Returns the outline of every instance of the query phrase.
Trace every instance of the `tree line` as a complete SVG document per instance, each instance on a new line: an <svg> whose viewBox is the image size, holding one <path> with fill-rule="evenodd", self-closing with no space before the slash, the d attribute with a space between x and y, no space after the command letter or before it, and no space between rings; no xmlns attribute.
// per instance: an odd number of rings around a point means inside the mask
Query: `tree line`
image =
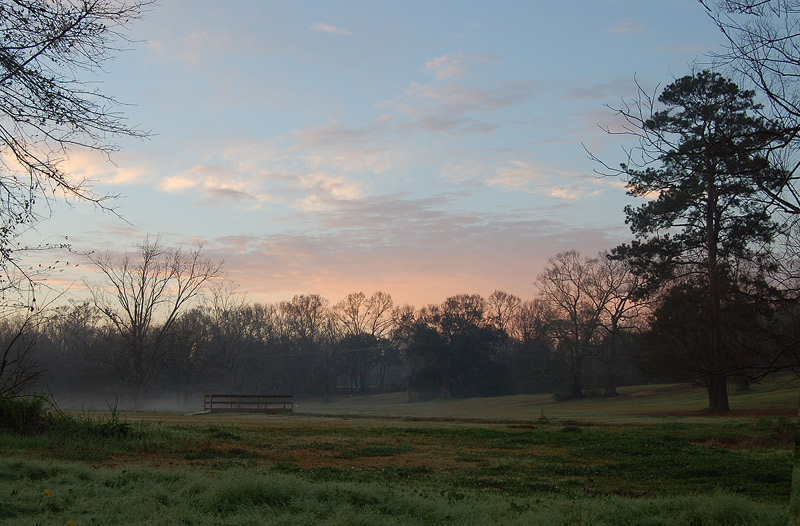
<svg viewBox="0 0 800 526"><path fill-rule="evenodd" d="M354 292L334 304L317 294L304 294L273 304L250 303L232 283L216 279L219 268L204 259L199 251L187 253L163 248L158 240L142 242L135 257L97 259L107 279L95 285L93 298L1 320L0 343L9 359L0 373L4 393L46 388L56 396L75 400L96 395L107 400L122 394L135 408L143 407L148 398L165 397L186 405L198 394L213 392L281 393L328 398L338 393L362 393L407 390L410 400L560 391L566 396L584 396L587 388L614 396L618 382L640 381L645 377L635 366L636 358L628 351L641 311L628 303L633 279L621 264L606 257L586 258L573 251L557 254L539 277L540 296L530 301L500 290L485 298L477 294L454 295L440 303L419 308L395 304L390 294ZM204 296L183 294L191 280L209 285Z"/></svg>
<svg viewBox="0 0 800 526"><path fill-rule="evenodd" d="M158 397L183 407L193 404L200 393L269 393L328 398L343 394L406 390L409 400L551 392L564 399L591 395L616 396L619 385L667 380L692 382L712 390L708 375L720 375L744 388L771 372L798 367L798 353L794 350L798 317L780 303L759 305L756 318L749 302L737 302L723 312L724 329L731 342L724 357L708 353L703 335L708 330L700 291L681 284L654 296L630 264L608 252L589 258L573 250L555 254L535 280L539 293L530 300L499 290L486 297L464 293L421 308L395 304L390 294L354 292L334 304L318 294L302 294L274 304L250 303L237 287L220 278L220 267L204 258L201 250L186 252L163 248L158 240L145 240L135 256L95 258L106 280L93 286L92 300L77 301L0 320L0 392L11 395L39 389L74 403L84 400L112 400L121 395L125 405L141 409Z"/></svg>

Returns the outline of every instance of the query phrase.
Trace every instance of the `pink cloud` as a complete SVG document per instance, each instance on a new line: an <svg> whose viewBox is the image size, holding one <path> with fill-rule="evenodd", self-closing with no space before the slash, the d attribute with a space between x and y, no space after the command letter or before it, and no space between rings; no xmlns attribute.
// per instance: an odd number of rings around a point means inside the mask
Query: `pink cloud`
<svg viewBox="0 0 800 526"><path fill-rule="evenodd" d="M318 32L335 35L344 36L348 36L352 33L344 29L327 24L322 22L318 22L309 27L314 31Z"/></svg>

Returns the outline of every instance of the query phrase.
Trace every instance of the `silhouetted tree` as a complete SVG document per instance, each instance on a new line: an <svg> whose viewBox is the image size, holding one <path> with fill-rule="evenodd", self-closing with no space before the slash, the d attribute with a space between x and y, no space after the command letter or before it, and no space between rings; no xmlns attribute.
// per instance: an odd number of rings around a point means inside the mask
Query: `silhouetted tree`
<svg viewBox="0 0 800 526"><path fill-rule="evenodd" d="M705 352L708 364L717 364L716 368L706 367L705 385L708 393L709 410L716 412L729 410L727 386L729 347L722 329L723 281L734 283L732 272L743 261L760 263L777 231L767 204L761 198L764 178L781 171L770 165L766 153L779 135L759 114L753 91L740 90L734 83L715 73L703 71L679 79L665 88L657 100L665 109L655 110L655 101L647 97L618 111L628 121L628 132L639 140L639 147L617 173L626 178L628 194L649 199L638 207L626 206L626 220L636 238L633 242L617 247L614 254L630 263L632 271L643 278L644 284L654 290L692 275L707 299L698 304L708 310L702 314L707 321Z"/></svg>
<svg viewBox="0 0 800 526"><path fill-rule="evenodd" d="M134 258L127 254L118 260L109 254L88 256L106 281L102 284L90 286L95 305L110 322L121 339L121 345L117 352L124 358L127 367L126 378L133 388L134 408L140 409L144 390L149 384L166 351L166 338L179 315L210 281L220 277L221 264L204 259L201 248L187 252L163 247L160 242L147 239L137 247L138 255Z"/></svg>
<svg viewBox="0 0 800 526"><path fill-rule="evenodd" d="M339 325L341 335L337 347L338 361L346 370L340 371L350 375L350 387L360 391L365 388L367 375L375 367L381 364L385 367L387 362L386 355L389 345L387 337L392 325L393 300L389 294L378 291L368 297L362 292L348 294L345 298L334 306L330 312Z"/></svg>
<svg viewBox="0 0 800 526"><path fill-rule="evenodd" d="M103 384L108 380L108 365L105 354L107 341L106 328L102 324L103 320L100 311L89 301L78 302L74 301L54 308L43 328L52 351L45 359L48 374L47 385L57 393L70 393L98 391L108 386Z"/></svg>
<svg viewBox="0 0 800 526"><path fill-rule="evenodd" d="M209 387L221 372L218 367L219 361L215 355L212 343L212 322L202 308L196 307L178 315L164 339L164 351L161 357L160 371L164 382L182 404L187 405L190 394Z"/></svg>
<svg viewBox="0 0 800 526"><path fill-rule="evenodd" d="M602 298L600 324L602 340L598 357L607 367L605 396L617 396L620 350L626 337L643 328L643 312L646 306L646 302L641 301L641 287L640 278L631 271L627 262L610 258L608 253L601 253L598 260L599 264L593 285L593 294L598 298Z"/></svg>
<svg viewBox="0 0 800 526"><path fill-rule="evenodd" d="M421 310L412 329L407 351L409 359L417 364L410 380L410 390L418 389L430 391L435 388L442 398L489 395L496 395L503 392L505 369L493 359L495 349L506 339L506 334L494 327L485 317L485 302L480 295L458 295L447 298L440 306L433 305Z"/></svg>
<svg viewBox="0 0 800 526"><path fill-rule="evenodd" d="M712 300L707 291L707 284L702 276L688 276L670 284L665 288L655 304L651 317L649 330L642 333L643 344L640 353L640 363L647 372L679 381L690 381L697 384L707 386L709 376L724 375L735 379L742 385L746 385L758 378L765 364L762 360L769 360L773 352L765 338L763 329L774 317L773 306L770 302L758 297L758 292L745 284L736 285L727 275L719 282L721 300L716 322L724 339L725 359L708 352L708 334L713 310L709 304Z"/></svg>
<svg viewBox="0 0 800 526"><path fill-rule="evenodd" d="M295 355L289 372L303 392L322 396L327 398L330 394L334 373L335 348L333 344L335 337L335 328L328 304L328 300L317 294L294 295L291 301L280 303L279 307L286 330L286 352Z"/></svg>
<svg viewBox="0 0 800 526"><path fill-rule="evenodd" d="M569 369L570 396L574 398L583 397L582 377L586 360L597 347L602 316L609 298L609 292L598 287L598 275L600 271L599 259L584 257L572 249L550 258L545 269L537 278L540 298L547 303L552 316L548 327L556 344L557 351L563 355Z"/></svg>
<svg viewBox="0 0 800 526"><path fill-rule="evenodd" d="M553 319L553 314L550 308L550 304L541 298L526 300L521 303L512 320L509 334L516 345L516 352L509 360L509 375L519 392L530 393L553 392L566 374L566 367L562 356L554 351L554 340L550 329Z"/></svg>

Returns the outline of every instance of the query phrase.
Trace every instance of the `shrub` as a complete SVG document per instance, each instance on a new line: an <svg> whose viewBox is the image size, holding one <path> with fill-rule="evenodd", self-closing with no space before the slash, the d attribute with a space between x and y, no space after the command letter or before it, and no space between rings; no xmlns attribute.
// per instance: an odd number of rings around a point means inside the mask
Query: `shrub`
<svg viewBox="0 0 800 526"><path fill-rule="evenodd" d="M48 409L49 401L44 395L17 396L7 395L0 397L0 428L18 433L23 433L39 431L47 427L50 417Z"/></svg>

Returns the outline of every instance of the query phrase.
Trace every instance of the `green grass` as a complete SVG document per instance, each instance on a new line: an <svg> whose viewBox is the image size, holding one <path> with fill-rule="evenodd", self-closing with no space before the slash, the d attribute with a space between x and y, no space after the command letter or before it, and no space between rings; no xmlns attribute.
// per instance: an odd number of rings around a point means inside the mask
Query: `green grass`
<svg viewBox="0 0 800 526"><path fill-rule="evenodd" d="M296 411L307 414L360 416L391 416L403 418L497 420L512 420L535 421L543 413L547 417L607 422L640 421L656 421L677 417L683 420L706 421L710 418L702 413L708 404L706 392L702 388L679 384L672 385L632 386L619 388L620 396L612 399L598 398L558 402L550 394L534 395L520 395L474 399L438 400L427 402L407 403L407 393L390 393L378 395L346 397L329 402L313 400L296 403ZM727 418L749 418L749 413L797 415L800 379L793 375L782 375L752 386L748 391L740 392L731 389L730 402L732 413Z"/></svg>
<svg viewBox="0 0 800 526"><path fill-rule="evenodd" d="M276 474L264 470L235 468L211 476L191 471L167 471L141 468L122 470L92 469L69 464L2 459L0 463L0 524L38 523L45 524L128 524L132 522L152 524L318 524L343 525L360 524L435 525L492 524L549 525L735 525L786 524L786 513L765 504L754 503L743 497L716 492L706 495L632 499L615 496L588 496L578 499L566 497L519 499L492 493L468 495L443 489L435 491L395 488L355 482L310 481L297 475Z"/></svg>
<svg viewBox="0 0 800 526"><path fill-rule="evenodd" d="M114 421L101 414L31 434L0 432L0 524L116 524L121 523L182 524L518 524L656 525L679 524L713 525L788 524L790 510L800 510L800 496L789 497L800 482L792 481L795 435L797 393L796 386L783 377L736 397L732 416L706 416L697 409L695 389L674 386L631 388L627 398L554 403L542 397L509 397L409 404L386 407L387 416L377 414L386 396L351 398L292 415L214 414L189 417L172 413L129 413Z"/></svg>

